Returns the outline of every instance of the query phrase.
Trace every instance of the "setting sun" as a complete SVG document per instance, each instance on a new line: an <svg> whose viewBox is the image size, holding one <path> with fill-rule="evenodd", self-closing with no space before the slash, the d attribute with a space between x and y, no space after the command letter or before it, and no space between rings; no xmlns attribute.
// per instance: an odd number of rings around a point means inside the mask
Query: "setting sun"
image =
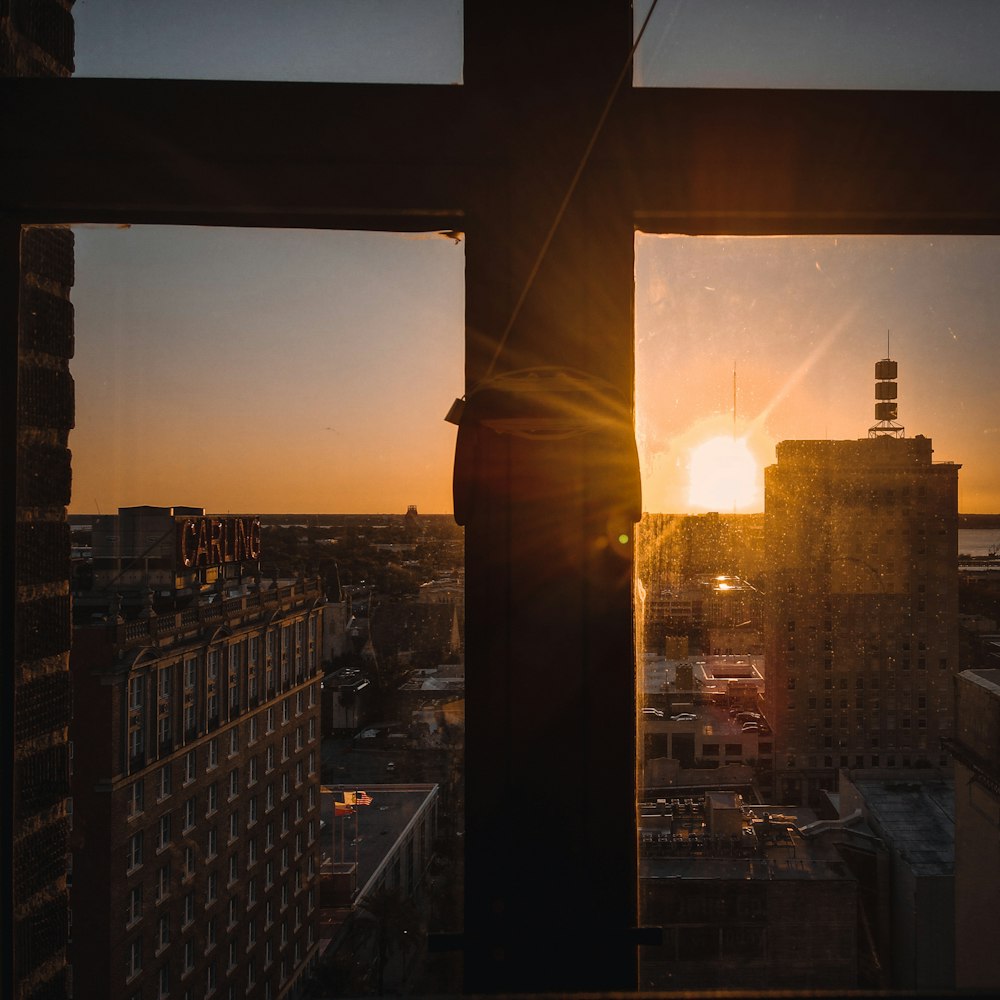
<svg viewBox="0 0 1000 1000"><path fill-rule="evenodd" d="M760 492L758 464L744 439L724 435L712 438L693 448L690 454L688 500L691 505L717 511L747 508L760 502Z"/></svg>

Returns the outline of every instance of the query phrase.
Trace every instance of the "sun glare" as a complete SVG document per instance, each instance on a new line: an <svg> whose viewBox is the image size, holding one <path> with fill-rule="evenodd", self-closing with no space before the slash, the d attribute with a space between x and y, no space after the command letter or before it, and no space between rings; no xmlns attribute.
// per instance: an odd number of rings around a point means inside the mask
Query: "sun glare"
<svg viewBox="0 0 1000 1000"><path fill-rule="evenodd" d="M688 500L692 506L723 512L736 509L744 509L760 503L761 491L759 483L758 465L749 448L745 439L722 435L712 438L693 448L690 454L689 471L690 475Z"/></svg>

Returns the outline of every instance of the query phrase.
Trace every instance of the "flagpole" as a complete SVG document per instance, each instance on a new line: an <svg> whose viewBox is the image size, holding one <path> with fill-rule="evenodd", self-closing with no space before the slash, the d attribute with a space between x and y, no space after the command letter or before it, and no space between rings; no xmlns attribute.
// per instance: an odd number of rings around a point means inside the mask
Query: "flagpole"
<svg viewBox="0 0 1000 1000"><path fill-rule="evenodd" d="M356 820L355 845L355 877L358 878L359 848L359 820L358 795L355 789L355 800L354 809Z"/></svg>

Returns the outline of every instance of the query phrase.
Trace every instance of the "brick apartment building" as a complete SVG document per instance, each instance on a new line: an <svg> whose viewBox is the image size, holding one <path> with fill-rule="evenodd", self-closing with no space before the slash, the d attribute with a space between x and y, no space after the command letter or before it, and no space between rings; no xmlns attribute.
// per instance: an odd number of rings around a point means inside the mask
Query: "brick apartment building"
<svg viewBox="0 0 1000 1000"><path fill-rule="evenodd" d="M930 438L882 435L854 441L784 441L777 446L777 463L765 471L765 500L768 561L765 630L768 717L775 735L775 790L779 802L814 801L822 789L836 789L838 768L905 767L943 764L941 740L953 732L952 679L958 668L957 487L959 465L933 462Z"/></svg>
<svg viewBox="0 0 1000 1000"><path fill-rule="evenodd" d="M267 584L258 577L259 522L252 518L210 518L191 508L132 508L119 511L119 533L95 533L94 578L118 586L135 571L137 549L147 550L148 529L156 522L168 525L160 540L175 546L176 566L160 550L144 580L156 582L157 592L132 579L132 590L117 596L108 588L81 593L71 659L73 683L73 853L71 958L74 995L116 998L275 998L291 994L315 955L320 831L320 668L324 598L318 581ZM102 621L94 610L103 594L109 611Z"/></svg>

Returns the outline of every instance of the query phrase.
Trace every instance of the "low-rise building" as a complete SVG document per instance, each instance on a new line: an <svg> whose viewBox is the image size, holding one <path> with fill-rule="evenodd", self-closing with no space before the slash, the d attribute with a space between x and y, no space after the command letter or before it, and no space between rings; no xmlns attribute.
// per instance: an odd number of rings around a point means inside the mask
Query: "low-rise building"
<svg viewBox="0 0 1000 1000"><path fill-rule="evenodd" d="M834 850L809 845L795 827L806 816L768 812L764 806L747 807L740 795L731 791L706 791L701 798L665 799L640 805L640 905L643 924L662 927L662 943L642 948L641 989L849 989L857 984L858 941L856 881Z"/></svg>

